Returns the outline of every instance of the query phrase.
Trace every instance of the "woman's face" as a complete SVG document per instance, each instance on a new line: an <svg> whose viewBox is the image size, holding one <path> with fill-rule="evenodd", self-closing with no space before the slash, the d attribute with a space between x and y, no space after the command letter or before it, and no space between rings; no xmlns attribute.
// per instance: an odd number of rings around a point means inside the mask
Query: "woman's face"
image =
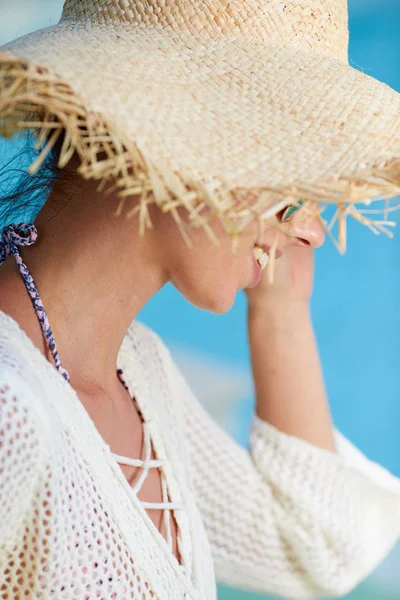
<svg viewBox="0 0 400 600"><path fill-rule="evenodd" d="M168 278L189 302L199 308L216 313L225 313L231 308L237 292L242 289L257 286L261 277L261 270L254 256L253 251L257 241L267 252L277 240L276 258L278 259L288 245L308 245L314 248L320 247L324 241L324 232L320 221L315 217L312 222L300 207L293 215L289 223L284 223L284 232L272 223L269 228L265 228L262 240L258 239L258 227L256 222L251 223L238 235L237 252L233 254L231 237L224 230L218 219L211 223L213 230L220 241L220 245L216 246L201 227L192 232L193 247L188 247L171 216L165 214L158 218L155 228L160 259ZM278 214L275 223L281 218Z"/></svg>

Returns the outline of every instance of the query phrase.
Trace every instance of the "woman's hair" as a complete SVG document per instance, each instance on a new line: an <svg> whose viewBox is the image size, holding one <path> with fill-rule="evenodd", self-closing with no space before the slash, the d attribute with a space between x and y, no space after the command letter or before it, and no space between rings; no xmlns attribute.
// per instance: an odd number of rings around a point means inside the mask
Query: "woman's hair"
<svg viewBox="0 0 400 600"><path fill-rule="evenodd" d="M5 142L0 145L0 232L3 227L12 222L33 221L44 204L61 175L61 170L58 166L58 162L63 139L62 134L57 143L47 155L40 169L33 176L26 171L41 152L35 146L37 137L29 131L25 131L10 142ZM62 177L70 180L77 179L75 169L67 166L62 169ZM9 152L11 146L13 154Z"/></svg>

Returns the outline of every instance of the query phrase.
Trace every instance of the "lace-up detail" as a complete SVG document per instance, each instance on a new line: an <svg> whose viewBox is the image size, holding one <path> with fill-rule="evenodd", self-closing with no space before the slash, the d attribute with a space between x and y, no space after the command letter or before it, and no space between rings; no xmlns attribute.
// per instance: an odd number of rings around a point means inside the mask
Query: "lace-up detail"
<svg viewBox="0 0 400 600"><path fill-rule="evenodd" d="M150 469L155 468L159 468L166 464L167 458L151 460L151 439L149 430L145 422L143 423L144 443L144 452L145 456L144 460L128 458L114 453L112 455L118 463L136 467L142 468L142 472L138 480L132 488L133 493L137 496L147 476ZM141 501L141 505L147 510L152 510L163 509L164 513L163 518L167 534L166 540L172 554L173 551L173 544L170 515L168 511L183 509L183 504L180 502L169 502L167 483L163 470L161 470L162 502L160 503Z"/></svg>
<svg viewBox="0 0 400 600"><path fill-rule="evenodd" d="M168 489L165 474L162 468L167 462L167 458L151 460L151 455L152 445L150 432L135 397L131 394L122 370L118 368L117 373L123 385L131 396L142 423L144 440L144 460L122 456L111 452L115 460L120 464L141 468L142 472L138 480L132 488L133 491L137 496L151 468L159 468L160 472L162 491L162 503L140 501L142 505L146 510L156 510L160 509L164 510L164 514L163 518L167 533L167 542L171 552L173 552L173 545L171 527L171 518L170 511L182 509L183 507L181 502L169 502Z"/></svg>

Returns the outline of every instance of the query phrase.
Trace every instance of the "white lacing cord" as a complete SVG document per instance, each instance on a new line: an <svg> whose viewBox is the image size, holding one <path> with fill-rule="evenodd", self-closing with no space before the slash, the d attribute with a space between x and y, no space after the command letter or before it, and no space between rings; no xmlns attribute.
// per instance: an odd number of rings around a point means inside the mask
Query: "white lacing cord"
<svg viewBox="0 0 400 600"><path fill-rule="evenodd" d="M143 426L144 442L145 457L143 463L143 469L137 482L132 488L133 492L137 495L141 488L148 474L150 468L151 456L151 442L150 433L146 424L144 422Z"/></svg>
<svg viewBox="0 0 400 600"><path fill-rule="evenodd" d="M169 502L166 479L163 467L167 460L167 458L151 460L151 439L149 430L147 424L143 423L144 444L145 456L144 460L138 459L134 459L111 453L118 463L143 468L142 472L138 480L132 490L137 496L151 468L161 468L160 472L162 491L162 502L157 503L140 501L143 508L150 510L164 510L163 517L167 533L167 542L171 552L173 551L171 525L171 515L169 511L183 509L183 504L180 502Z"/></svg>

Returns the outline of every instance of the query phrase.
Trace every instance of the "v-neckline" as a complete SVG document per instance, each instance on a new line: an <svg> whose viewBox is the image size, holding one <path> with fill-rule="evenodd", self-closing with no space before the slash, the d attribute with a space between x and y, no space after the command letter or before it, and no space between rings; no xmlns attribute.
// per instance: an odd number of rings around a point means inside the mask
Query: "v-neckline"
<svg viewBox="0 0 400 600"><path fill-rule="evenodd" d="M24 330L15 319L0 309L0 319L4 319L18 334L25 346L42 365L55 384L61 386L71 399L91 430L93 436L102 449L107 465L111 468L131 502L140 513L143 521L162 553L176 573L182 583L191 596L195 597L196 582L192 579L192 560L193 541L190 536L190 532L186 531L187 546L186 550L190 550L189 557L184 557L180 551L182 565L169 547L167 541L154 524L124 475L108 444L104 440L72 385L68 382L57 369L41 352ZM156 455L159 459L160 455L170 461L161 435L153 435L158 428L154 418L149 413L149 407L142 404L140 396L137 392L137 386L133 386L129 376L122 367L121 353L128 339L125 335L118 354L117 368L122 371L130 396L135 398L139 409L143 416L145 423L149 425L151 430L151 437ZM185 528L184 521L181 515L181 511L177 510L175 516L178 530L177 534L181 536ZM172 498L172 489L177 489L178 484L171 485L171 472L169 468L165 474L168 492ZM179 490L180 500L185 508L180 488ZM190 563L185 566L185 558Z"/></svg>
<svg viewBox="0 0 400 600"><path fill-rule="evenodd" d="M164 464L164 461L168 461L168 457L160 458L157 453L154 442L150 433L148 424L136 396L133 392L123 369L118 366L116 370L118 379L122 384L127 392L131 400L134 404L140 418L144 442L148 439L150 458L151 462L159 462ZM122 473L121 464L129 464L130 461L140 461L144 463L146 459L146 453L148 449L144 443L144 455L142 460L141 456L135 457L129 457L116 454L110 450L111 454ZM184 560L181 550L179 531L177 531L177 547L181 560L180 562L171 549L169 550L174 556L180 568L184 570ZM142 473L133 485L123 474L133 494L135 493L135 488L142 477ZM167 475L164 471L167 499L171 496L171 491ZM178 530L179 526L176 510L180 511L180 508L171 511L169 518L175 519ZM171 498L168 503L179 504L183 504ZM157 527L151 519L150 519L163 538L161 531ZM143 504L136 492L136 496L143 507ZM162 486L162 473L160 473L160 482ZM165 449L163 446L163 452L165 456ZM142 470L146 467L143 463ZM164 499L162 499L161 504L164 504ZM151 457L154 450L154 458ZM165 519L163 513L161 519Z"/></svg>

